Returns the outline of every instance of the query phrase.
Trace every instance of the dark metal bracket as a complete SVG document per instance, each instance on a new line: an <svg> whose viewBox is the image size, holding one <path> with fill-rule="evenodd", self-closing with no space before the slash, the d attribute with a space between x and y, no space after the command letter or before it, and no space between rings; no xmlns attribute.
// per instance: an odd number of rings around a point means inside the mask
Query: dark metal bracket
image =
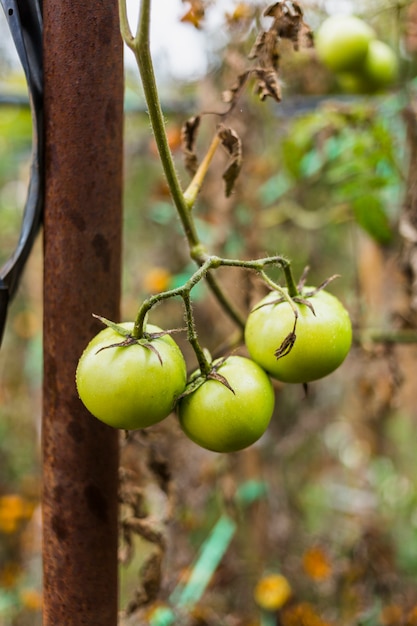
<svg viewBox="0 0 417 626"><path fill-rule="evenodd" d="M7 19L9 28L25 74L28 86L33 128L31 173L19 240L13 253L0 269L0 346L3 335L9 302L15 293L24 267L42 222L44 195L43 182L44 158L43 131L43 81L42 58L42 14L40 0L0 0Z"/></svg>

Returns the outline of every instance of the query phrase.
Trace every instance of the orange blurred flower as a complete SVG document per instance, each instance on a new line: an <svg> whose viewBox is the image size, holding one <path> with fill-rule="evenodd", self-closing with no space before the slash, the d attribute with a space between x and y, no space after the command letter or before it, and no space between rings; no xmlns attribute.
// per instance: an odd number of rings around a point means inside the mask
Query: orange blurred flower
<svg viewBox="0 0 417 626"><path fill-rule="evenodd" d="M7 534L12 534L18 529L21 522L30 518L33 512L33 505L17 494L8 494L0 497L0 532Z"/></svg>
<svg viewBox="0 0 417 626"><path fill-rule="evenodd" d="M200 0L188 0L191 5L189 9L181 19L180 21L184 23L188 22L198 29L201 28L201 23L205 15L205 10L203 2Z"/></svg>
<svg viewBox="0 0 417 626"><path fill-rule="evenodd" d="M234 25L243 21L247 21L253 19L255 12L254 7L249 4L245 2L239 2L235 7L232 13L226 13L225 16L227 21L229 25Z"/></svg>
<svg viewBox="0 0 417 626"><path fill-rule="evenodd" d="M159 293L168 289L171 278L170 272L164 268L160 267L154 267L147 272L144 277L143 282L143 286L146 291L152 294Z"/></svg>
<svg viewBox="0 0 417 626"><path fill-rule="evenodd" d="M31 611L39 611L42 607L42 596L41 592L35 589L27 588L21 590L19 595L23 606L27 609Z"/></svg>
<svg viewBox="0 0 417 626"><path fill-rule="evenodd" d="M303 556L303 567L306 574L315 581L322 581L328 579L332 573L332 567L328 558L323 549L315 545L306 551Z"/></svg>

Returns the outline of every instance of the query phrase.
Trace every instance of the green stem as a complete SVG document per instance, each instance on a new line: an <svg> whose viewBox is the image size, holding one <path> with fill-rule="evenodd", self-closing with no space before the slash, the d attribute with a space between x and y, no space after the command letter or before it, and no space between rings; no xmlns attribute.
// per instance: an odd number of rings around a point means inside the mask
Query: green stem
<svg viewBox="0 0 417 626"><path fill-rule="evenodd" d="M126 31L122 31L123 38L134 53L141 77L150 120L161 161L171 194L174 203L183 226L184 231L190 246L196 246L200 244L193 219L192 219L180 185L173 158L169 145L165 129L165 123L158 92L150 49L150 41L149 37L151 4L151 0L141 0L137 34L134 39L125 36ZM120 0L123 5L125 0Z"/></svg>
<svg viewBox="0 0 417 626"><path fill-rule="evenodd" d="M261 274L265 281L278 291L292 304L292 300L288 293L271 280L264 272L264 267L276 265L281 266L285 272L289 265L288 261L284 258L280 256L267 257L255 260L226 259L214 255L210 256L206 255L200 266L186 282L181 286L174 289L156 294L144 301L138 312L132 333L134 337L140 339L143 335L146 316L151 308L163 300L174 297L179 296L183 298L187 310L187 299L191 291L204 277L210 285L211 282L216 290L217 284L213 282L214 280L211 270L216 269L222 266L227 267L238 267L255 271ZM193 336L193 330L192 326L194 323L192 315L189 316L187 311L187 319L190 323L188 326L190 336ZM237 324L243 329L245 325L237 311L234 318ZM219 301L222 302L223 292L219 289L218 296Z"/></svg>
<svg viewBox="0 0 417 626"><path fill-rule="evenodd" d="M182 296L183 291L183 287L179 287L169 291L159 293L152 296L143 302L139 310L133 327L132 336L137 339L141 339L143 337L145 330L145 323L147 314L151 308L163 300L177 296Z"/></svg>
<svg viewBox="0 0 417 626"><path fill-rule="evenodd" d="M275 283L272 279L270 279L264 271L261 271L261 275L265 283L269 285L272 289L280 294L284 300L288 302L292 309L296 320L298 317L298 310L292 298L296 296L297 292L294 296L290 296L288 290L287 291L280 286Z"/></svg>
<svg viewBox="0 0 417 626"><path fill-rule="evenodd" d="M196 331L190 295L192 289L206 274L211 265L217 265L217 258L210 257L206 261L183 285L177 288L156 294L144 301L138 312L132 333L133 337L139 339L143 337L145 330L146 317L151 308L163 300L177 296L181 296L183 300L186 313L187 327L187 337L196 355L202 375L210 373L211 365L198 341L198 336Z"/></svg>
<svg viewBox="0 0 417 626"><path fill-rule="evenodd" d="M299 295L298 289L293 277L290 263L286 262L282 267L284 273L288 291L288 295L292 298Z"/></svg>
<svg viewBox="0 0 417 626"><path fill-rule="evenodd" d="M199 364L199 368L202 375L205 376L209 374L211 369L211 365L198 341L198 336L196 331L192 306L191 300L189 292L184 292L183 297L187 321L187 331L188 329L187 337L196 355Z"/></svg>

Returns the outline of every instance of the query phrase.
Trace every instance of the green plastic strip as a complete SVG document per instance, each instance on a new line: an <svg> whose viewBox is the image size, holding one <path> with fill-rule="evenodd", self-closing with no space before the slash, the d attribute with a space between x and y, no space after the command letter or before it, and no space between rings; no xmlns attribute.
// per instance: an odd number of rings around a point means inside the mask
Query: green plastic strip
<svg viewBox="0 0 417 626"><path fill-rule="evenodd" d="M190 578L183 584L179 584L171 595L170 600L171 604L179 609L191 609L199 600L203 594L220 562L228 548L231 540L236 530L236 524L228 515L222 515L216 523L208 537L201 546L199 555L191 571ZM160 607L154 612L150 622L150 626L169 626L174 623L176 619L174 611L167 607Z"/></svg>
<svg viewBox="0 0 417 626"><path fill-rule="evenodd" d="M180 608L191 606L198 602L204 592L228 547L233 536L236 530L236 524L228 515L222 515L201 547L199 556L193 567L189 578L183 586L178 585L171 597L173 604Z"/></svg>

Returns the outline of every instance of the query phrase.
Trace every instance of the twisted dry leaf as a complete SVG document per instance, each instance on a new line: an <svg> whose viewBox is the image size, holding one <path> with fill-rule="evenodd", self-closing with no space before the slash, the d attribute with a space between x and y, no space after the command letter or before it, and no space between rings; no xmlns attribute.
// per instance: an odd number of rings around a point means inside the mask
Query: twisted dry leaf
<svg viewBox="0 0 417 626"><path fill-rule="evenodd" d="M280 58L279 47L281 39L291 40L296 51L301 47L311 47L313 43L313 36L310 29L303 19L303 12L298 2L287 0L280 0L268 7L264 12L264 16L272 18L272 23L268 31L262 31L258 36L249 55L249 59L256 60L258 65L252 70L257 80L256 90L261 100L269 96L279 102L281 101L281 91L279 79L279 62Z"/></svg>
<svg viewBox="0 0 417 626"><path fill-rule="evenodd" d="M198 167L198 161L195 149L195 145L201 120L201 116L194 116L185 121L181 130L181 143L184 159L185 166L190 175L194 175Z"/></svg>
<svg viewBox="0 0 417 626"><path fill-rule="evenodd" d="M277 72L272 68L256 68L254 72L257 78L256 91L261 101L264 101L268 96L273 98L278 102L280 102L282 98L281 86L279 81Z"/></svg>
<svg viewBox="0 0 417 626"><path fill-rule="evenodd" d="M220 125L218 129L218 137L220 138L223 147L230 157L229 165L228 166L223 174L223 178L225 182L225 191L226 197L230 196L240 172L242 164L242 145L241 140L237 133L233 129Z"/></svg>

